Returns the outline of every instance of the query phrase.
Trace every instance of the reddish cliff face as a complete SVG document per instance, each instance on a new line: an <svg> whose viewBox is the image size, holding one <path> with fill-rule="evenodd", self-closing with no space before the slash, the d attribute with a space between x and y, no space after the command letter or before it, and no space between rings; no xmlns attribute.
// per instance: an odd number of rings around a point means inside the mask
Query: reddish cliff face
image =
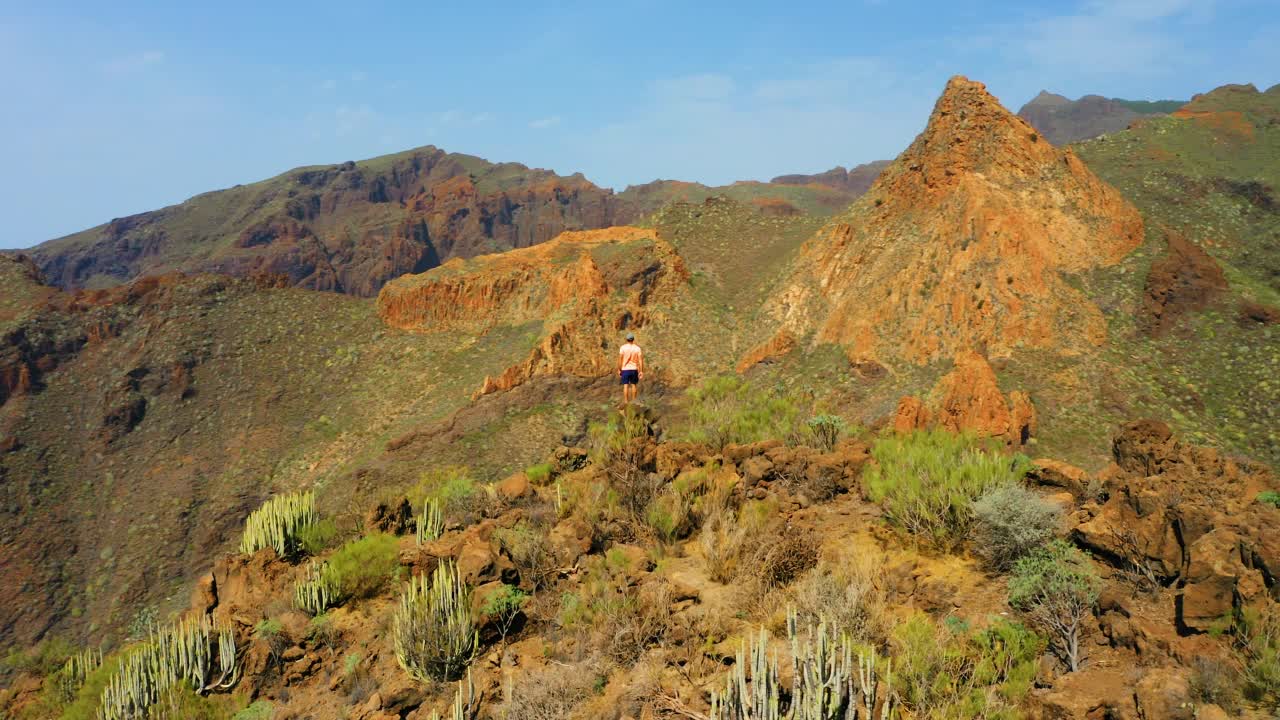
<svg viewBox="0 0 1280 720"><path fill-rule="evenodd" d="M297 286L372 297L390 279L406 273L421 272L451 258L527 246L548 240L564 230L598 228L630 220L636 211L607 189L595 186L580 175L564 176L515 164L497 164L428 147L395 156L365 162L296 170L263 182L198 196L180 205L113 221L106 225L42 245L31 252L53 284L66 288L100 286L173 270L222 272L238 275L266 272L283 273Z"/></svg>
<svg viewBox="0 0 1280 720"><path fill-rule="evenodd" d="M830 224L803 247L792 278L772 300L772 308L784 327L798 336L815 329L817 341L843 345L851 359L924 363L976 348L1001 356L1022 345L1072 354L1105 341L1105 324L1099 309L1062 279L1064 274L1115 263L1139 243L1144 229L1140 214L1111 187L1094 176L1071 151L1052 147L1028 124L999 105L982 84L957 76L949 82L923 134L883 173L870 191L842 218Z"/></svg>
<svg viewBox="0 0 1280 720"><path fill-rule="evenodd" d="M867 192L881 172L889 165L890 161L875 161L847 169L840 165L825 172L811 175L797 174L779 176L772 179L771 183L789 185L804 185L813 184L829 187L848 192L853 197L857 197Z"/></svg>
<svg viewBox="0 0 1280 720"><path fill-rule="evenodd" d="M387 284L377 298L378 315L392 327L419 332L458 332L476 336L498 327L542 323L535 347L498 377L486 378L480 393L509 389L536 375L567 374L588 377L603 375L612 371L610 350L621 330L643 327L662 314L654 305L671 297L689 279L683 263L672 247L646 228L619 227L600 230L565 233L551 241L520 250L451 261L424 274L403 276Z"/></svg>

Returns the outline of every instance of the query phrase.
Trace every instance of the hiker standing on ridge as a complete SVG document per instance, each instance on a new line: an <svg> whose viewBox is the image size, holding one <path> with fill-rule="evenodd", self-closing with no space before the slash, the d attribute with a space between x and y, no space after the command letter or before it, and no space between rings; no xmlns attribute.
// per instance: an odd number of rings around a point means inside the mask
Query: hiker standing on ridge
<svg viewBox="0 0 1280 720"><path fill-rule="evenodd" d="M621 346L619 356L619 376L623 391L624 404L629 404L636 399L638 392L638 383L643 377L644 363L642 349L634 342L635 334L629 332L626 336L626 343Z"/></svg>

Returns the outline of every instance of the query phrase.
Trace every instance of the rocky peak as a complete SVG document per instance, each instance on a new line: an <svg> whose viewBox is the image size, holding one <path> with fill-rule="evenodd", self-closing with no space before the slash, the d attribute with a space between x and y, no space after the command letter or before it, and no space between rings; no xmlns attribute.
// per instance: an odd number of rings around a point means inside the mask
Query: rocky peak
<svg viewBox="0 0 1280 720"><path fill-rule="evenodd" d="M953 357L963 350L986 348L991 356L1008 355L1016 347L1033 346L1074 354L1105 340L1105 324L1099 310L1060 276L1117 261L1137 245L1144 231L1141 216L1111 187L1095 177L1071 151L1052 147L1028 124L1001 106L982 84L958 76L949 82L924 132L883 173L866 196L806 244L792 277L771 304L787 331L800 338L816 328L816 341L841 344L853 360L926 362Z"/></svg>
<svg viewBox="0 0 1280 720"><path fill-rule="evenodd" d="M1070 99L1059 94L1051 93L1046 90L1041 90L1032 100L1027 103L1027 106L1061 106L1070 104Z"/></svg>

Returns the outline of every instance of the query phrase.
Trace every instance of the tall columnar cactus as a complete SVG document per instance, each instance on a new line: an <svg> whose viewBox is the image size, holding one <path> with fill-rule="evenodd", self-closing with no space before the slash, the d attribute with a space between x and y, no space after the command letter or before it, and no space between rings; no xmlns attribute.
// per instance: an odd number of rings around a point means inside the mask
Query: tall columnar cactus
<svg viewBox="0 0 1280 720"><path fill-rule="evenodd" d="M249 554L270 546L282 557L296 557L300 550L298 534L301 529L315 523L319 518L316 508L314 493L308 491L300 493L290 493L277 496L267 501L257 510L250 514L246 521L240 549L242 553Z"/></svg>
<svg viewBox="0 0 1280 720"><path fill-rule="evenodd" d="M879 682L875 674L875 655L858 652L855 677L854 650L847 636L836 637L824 624L810 629L804 640L799 636L795 612L789 612L787 626L791 657L792 683L789 692L783 692L780 681L777 660L767 657L767 637L761 628L758 638L742 645L723 692L712 695L711 720L872 720L878 704L880 709L880 720L888 720L892 711L892 693L887 693L882 702L877 696ZM748 665L751 670L749 683L747 673Z"/></svg>
<svg viewBox="0 0 1280 720"><path fill-rule="evenodd" d="M433 498L425 503L422 511L417 520L416 540L418 544L437 539L444 533L444 520L442 504L439 498Z"/></svg>
<svg viewBox="0 0 1280 720"><path fill-rule="evenodd" d="M304 579L295 585L294 603L297 608L312 615L319 615L340 602L340 588L336 574L327 563L318 563L314 561L308 564Z"/></svg>
<svg viewBox="0 0 1280 720"><path fill-rule="evenodd" d="M412 677L422 682L458 679L474 657L478 646L478 635L471 612L470 590L462 580L453 562L440 562L433 573L429 584L425 576L415 576L403 590L395 616L394 643L398 663Z"/></svg>
<svg viewBox="0 0 1280 720"><path fill-rule="evenodd" d="M185 680L199 693L232 686L238 678L238 664L233 632L228 625L215 624L206 615L181 622L160 631L153 630L149 639L131 651L122 661L119 668L109 679L101 695L98 712L98 720L127 720L145 717L166 691Z"/></svg>
<svg viewBox="0 0 1280 720"><path fill-rule="evenodd" d="M84 650L69 657L57 677L57 688L63 700L69 702L73 700L85 681L88 675L100 666L102 662L102 653L100 649L90 649Z"/></svg>

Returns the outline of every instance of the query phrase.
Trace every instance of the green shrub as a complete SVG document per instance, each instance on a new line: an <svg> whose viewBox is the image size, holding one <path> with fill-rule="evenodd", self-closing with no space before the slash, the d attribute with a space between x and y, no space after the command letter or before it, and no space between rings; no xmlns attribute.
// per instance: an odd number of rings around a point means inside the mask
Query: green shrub
<svg viewBox="0 0 1280 720"><path fill-rule="evenodd" d="M529 596L517 587L503 583L501 587L491 593L486 597L481 609L482 614L489 616L500 634L502 644L505 648L506 638L520 614Z"/></svg>
<svg viewBox="0 0 1280 720"><path fill-rule="evenodd" d="M422 576L415 576L402 592L399 606L395 614L393 640L398 663L412 678L425 682L458 679L474 657L478 647L478 637L471 609L471 591L462 580L452 562L440 562L429 580Z"/></svg>
<svg viewBox="0 0 1280 720"><path fill-rule="evenodd" d="M250 554L267 547L274 548L278 555L285 558L296 558L302 550L299 534L300 530L320 520L316 511L314 492L291 493L274 497L266 502L246 519L240 550L243 554Z"/></svg>
<svg viewBox="0 0 1280 720"><path fill-rule="evenodd" d="M738 375L727 375L710 378L688 392L689 404L689 440L721 448L729 444L744 444L770 439L777 439L790 442L795 439L801 429L799 405L787 395L755 387Z"/></svg>
<svg viewBox="0 0 1280 720"><path fill-rule="evenodd" d="M545 485L550 482L552 473L552 465L549 463L542 463L528 467L525 471L525 474L531 484L538 486Z"/></svg>
<svg viewBox="0 0 1280 720"><path fill-rule="evenodd" d="M325 518L299 528L296 534L298 543L301 548L306 554L314 556L320 554L333 546L338 534L337 524L332 520Z"/></svg>
<svg viewBox="0 0 1280 720"><path fill-rule="evenodd" d="M313 645L331 648L336 647L339 637L339 633L330 616L326 613L316 615L308 622L306 640Z"/></svg>
<svg viewBox="0 0 1280 720"><path fill-rule="evenodd" d="M1060 509L1034 492L1020 485L997 485L987 490L973 504L972 508L975 519L976 551L998 570L1008 570L1018 560L1051 540L1057 532L1061 519Z"/></svg>
<svg viewBox="0 0 1280 720"><path fill-rule="evenodd" d="M1280 492L1270 490L1261 492L1257 495L1256 500L1257 502L1270 505L1274 507L1280 508Z"/></svg>
<svg viewBox="0 0 1280 720"><path fill-rule="evenodd" d="M1026 613L1031 622L1048 634L1051 648L1073 672L1079 669L1081 658L1080 639L1098 598L1100 582L1087 555L1065 541L1057 540L1015 562L1009 585L1009 601L1012 606Z"/></svg>
<svg viewBox="0 0 1280 720"><path fill-rule="evenodd" d="M847 431L848 427L844 418L837 415L825 414L819 414L808 419L806 426L815 446L827 452L832 451L841 438Z"/></svg>
<svg viewBox="0 0 1280 720"><path fill-rule="evenodd" d="M236 713L231 720L271 720L274 715L274 707L272 703L264 700L259 700Z"/></svg>
<svg viewBox="0 0 1280 720"><path fill-rule="evenodd" d="M399 569L398 542L394 536L383 533L374 533L347 543L330 557L326 563L332 575L332 582L337 586L339 602L370 597L378 593Z"/></svg>
<svg viewBox="0 0 1280 720"><path fill-rule="evenodd" d="M414 510L420 515L425 511L428 503L433 500L438 501L446 518L461 520L474 513L480 500L480 489L472 477L468 468L457 466L445 466L425 472L419 480L406 494Z"/></svg>
<svg viewBox="0 0 1280 720"><path fill-rule="evenodd" d="M890 521L945 548L953 546L967 536L973 519L972 502L990 489L1015 484L1029 468L1029 461L1023 456L1005 456L965 435L957 435L940 429L881 437L872 447L874 462L863 472L863 485L868 497L883 506L885 514Z"/></svg>
<svg viewBox="0 0 1280 720"><path fill-rule="evenodd" d="M3 661L4 666L12 671L44 677L61 669L77 652L76 646L61 638L53 638L41 642L35 646L25 650L17 649L10 651Z"/></svg>
<svg viewBox="0 0 1280 720"><path fill-rule="evenodd" d="M926 615L917 613L895 628L892 634L895 679L902 699L913 711L913 717L944 718L951 720L982 718L1014 720L1021 717L1017 709L1030 690L1036 673L1038 659L1045 646L1043 638L1017 623L999 619L982 629L971 629L964 623L937 624Z"/></svg>

